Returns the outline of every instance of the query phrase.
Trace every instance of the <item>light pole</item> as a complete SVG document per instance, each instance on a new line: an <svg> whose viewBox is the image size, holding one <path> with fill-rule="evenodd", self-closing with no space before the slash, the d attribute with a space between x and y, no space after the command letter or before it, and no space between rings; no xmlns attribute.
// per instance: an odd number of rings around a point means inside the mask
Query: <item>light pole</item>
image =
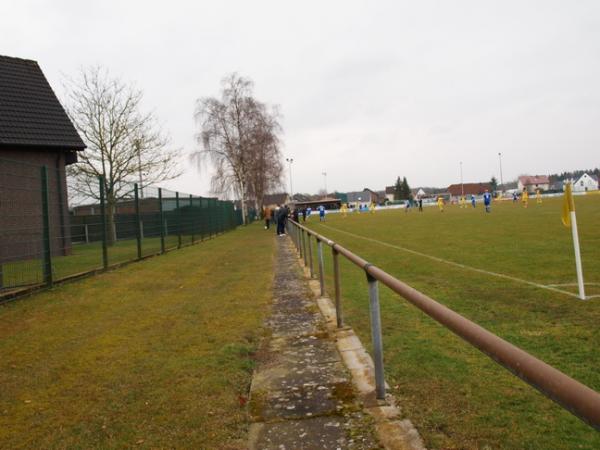
<svg viewBox="0 0 600 450"><path fill-rule="evenodd" d="M499 160L500 173L501 181L500 179L502 188L500 190L502 193L503 189L503 182L502 165L501 152L498 152Z"/></svg>
<svg viewBox="0 0 600 450"><path fill-rule="evenodd" d="M327 172L322 172L322 174L324 177L324 185L325 195L327 198Z"/></svg>
<svg viewBox="0 0 600 450"><path fill-rule="evenodd" d="M141 146L140 139L135 139L134 144L136 148L137 152L138 163L139 181L140 194L140 198L144 198L143 187L142 167L141 154Z"/></svg>
<svg viewBox="0 0 600 450"><path fill-rule="evenodd" d="M462 161L460 161L460 170L461 188L461 197L464 197L464 191L463 174L462 165Z"/></svg>
<svg viewBox="0 0 600 450"><path fill-rule="evenodd" d="M286 160L289 164L290 185L290 196L293 201L293 194L292 175L292 168L293 158L286 158Z"/></svg>

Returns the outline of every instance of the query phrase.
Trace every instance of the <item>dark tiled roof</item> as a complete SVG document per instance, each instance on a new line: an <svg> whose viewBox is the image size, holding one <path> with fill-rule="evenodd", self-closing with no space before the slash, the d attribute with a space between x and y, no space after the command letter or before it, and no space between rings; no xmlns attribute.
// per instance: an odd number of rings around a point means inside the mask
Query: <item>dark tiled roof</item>
<svg viewBox="0 0 600 450"><path fill-rule="evenodd" d="M451 195L456 196L460 196L464 188L464 195L481 195L487 190L491 192L492 190L490 183L468 183L460 184L451 184L447 190Z"/></svg>
<svg viewBox="0 0 600 450"><path fill-rule="evenodd" d="M0 55L0 145L51 147L67 150L83 150L85 146L38 65L35 61L9 57Z"/></svg>
<svg viewBox="0 0 600 450"><path fill-rule="evenodd" d="M289 198L287 193L279 193L277 194L270 194L264 195L263 200L263 204L268 205L273 205L275 204L280 205L284 204L288 202Z"/></svg>

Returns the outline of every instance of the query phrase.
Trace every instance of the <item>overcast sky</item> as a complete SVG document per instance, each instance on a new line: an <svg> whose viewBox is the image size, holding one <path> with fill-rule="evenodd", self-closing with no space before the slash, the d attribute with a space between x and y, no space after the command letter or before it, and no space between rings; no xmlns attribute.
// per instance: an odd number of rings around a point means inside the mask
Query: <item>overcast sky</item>
<svg viewBox="0 0 600 450"><path fill-rule="evenodd" d="M197 97L218 95L222 76L234 71L254 80L257 99L280 106L283 116L283 155L293 158L293 191L314 193L325 185L322 172L327 172L328 190L382 189L399 175L407 177L411 186L443 186L460 181L459 161L463 161L464 182L489 180L491 176L501 177L497 152L501 152L504 181L522 174L540 174L600 166L600 1L322 1L141 1L1 0L0 5L0 54L37 60L60 98L63 75L74 76L82 66L104 65L112 74L134 83L145 92L145 105L156 113L176 145L188 153L196 149L193 113ZM186 160L187 174L165 186L196 194L208 194L209 172L198 173Z"/></svg>

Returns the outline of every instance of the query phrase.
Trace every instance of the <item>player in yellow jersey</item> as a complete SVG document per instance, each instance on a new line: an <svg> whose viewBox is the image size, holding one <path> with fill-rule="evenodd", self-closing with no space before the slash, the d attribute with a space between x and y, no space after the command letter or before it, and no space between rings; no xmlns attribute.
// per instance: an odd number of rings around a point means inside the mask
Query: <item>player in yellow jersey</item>
<svg viewBox="0 0 600 450"><path fill-rule="evenodd" d="M443 197L439 196L437 200L437 204L440 211L440 212L444 212L444 201Z"/></svg>
<svg viewBox="0 0 600 450"><path fill-rule="evenodd" d="M524 188L522 194L521 200L524 208L527 208L528 206L528 201L529 195L526 188Z"/></svg>
<svg viewBox="0 0 600 450"><path fill-rule="evenodd" d="M340 211L343 217L345 217L347 216L348 208L346 203L343 203L340 209Z"/></svg>
<svg viewBox="0 0 600 450"><path fill-rule="evenodd" d="M541 192L538 188L536 191L536 202L537 204L541 204L542 203L542 199Z"/></svg>

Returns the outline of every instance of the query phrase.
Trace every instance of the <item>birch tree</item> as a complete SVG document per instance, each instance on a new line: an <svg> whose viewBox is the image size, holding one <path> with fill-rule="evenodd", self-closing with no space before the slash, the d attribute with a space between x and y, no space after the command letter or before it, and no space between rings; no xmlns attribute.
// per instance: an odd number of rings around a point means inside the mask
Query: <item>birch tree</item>
<svg viewBox="0 0 600 450"><path fill-rule="evenodd" d="M247 223L247 202L252 199L257 209L262 205L262 196L271 189L281 184L282 165L279 144L279 134L281 130L276 112L254 98L252 91L253 85L251 81L234 73L222 79L221 98L205 97L198 100L195 115L200 131L196 137L202 149L192 155L200 165L205 162L210 162L214 169L211 181L211 192L223 195L230 193L241 200L243 222Z"/></svg>

